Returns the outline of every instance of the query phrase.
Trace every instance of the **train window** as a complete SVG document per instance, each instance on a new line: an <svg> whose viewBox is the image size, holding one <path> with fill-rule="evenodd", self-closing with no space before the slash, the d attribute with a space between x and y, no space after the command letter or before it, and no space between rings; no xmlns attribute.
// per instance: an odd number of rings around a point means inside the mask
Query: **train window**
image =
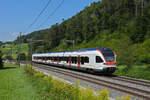
<svg viewBox="0 0 150 100"><path fill-rule="evenodd" d="M89 63L89 57L84 57L84 61L85 63Z"/></svg>
<svg viewBox="0 0 150 100"><path fill-rule="evenodd" d="M64 57L64 62L65 60L67 64L69 61L69 57Z"/></svg>
<svg viewBox="0 0 150 100"><path fill-rule="evenodd" d="M72 63L75 63L76 65L77 61L77 57L71 57L72 61Z"/></svg>
<svg viewBox="0 0 150 100"><path fill-rule="evenodd" d="M59 61L62 61L62 57L59 57Z"/></svg>
<svg viewBox="0 0 150 100"><path fill-rule="evenodd" d="M96 56L96 63L102 63L103 61L100 56Z"/></svg>
<svg viewBox="0 0 150 100"><path fill-rule="evenodd" d="M84 57L81 57L81 64L84 64Z"/></svg>
<svg viewBox="0 0 150 100"><path fill-rule="evenodd" d="M57 57L54 57L54 62L57 62Z"/></svg>
<svg viewBox="0 0 150 100"><path fill-rule="evenodd" d="M44 58L47 60L48 60L48 57Z"/></svg>
<svg viewBox="0 0 150 100"><path fill-rule="evenodd" d="M51 57L48 57L48 60L51 60Z"/></svg>
<svg viewBox="0 0 150 100"><path fill-rule="evenodd" d="M52 55L50 58L51 62L52 60Z"/></svg>
<svg viewBox="0 0 150 100"><path fill-rule="evenodd" d="M65 61L65 59L66 58L62 57L62 61Z"/></svg>
<svg viewBox="0 0 150 100"><path fill-rule="evenodd" d="M66 61L68 64L69 60L69 57L66 57Z"/></svg>
<svg viewBox="0 0 150 100"><path fill-rule="evenodd" d="M71 57L71 60L73 64L74 62L74 57Z"/></svg>
<svg viewBox="0 0 150 100"><path fill-rule="evenodd" d="M64 57L64 61L67 61L67 59L68 58Z"/></svg>
<svg viewBox="0 0 150 100"><path fill-rule="evenodd" d="M63 57L63 61L65 61L65 57Z"/></svg>
<svg viewBox="0 0 150 100"><path fill-rule="evenodd" d="M75 65L77 62L77 57L73 58L75 59Z"/></svg>

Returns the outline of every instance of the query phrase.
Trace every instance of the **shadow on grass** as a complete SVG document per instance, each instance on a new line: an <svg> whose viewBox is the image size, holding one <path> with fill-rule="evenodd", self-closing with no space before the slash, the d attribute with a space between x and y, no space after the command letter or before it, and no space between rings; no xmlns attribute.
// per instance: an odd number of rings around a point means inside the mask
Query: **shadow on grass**
<svg viewBox="0 0 150 100"><path fill-rule="evenodd" d="M0 70L12 69L16 68L18 67L2 67L4 68L0 68Z"/></svg>

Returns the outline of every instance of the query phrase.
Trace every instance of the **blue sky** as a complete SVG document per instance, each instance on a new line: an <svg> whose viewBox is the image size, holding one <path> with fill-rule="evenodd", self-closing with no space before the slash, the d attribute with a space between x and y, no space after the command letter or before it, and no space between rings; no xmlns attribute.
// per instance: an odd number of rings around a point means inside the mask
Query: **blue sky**
<svg viewBox="0 0 150 100"><path fill-rule="evenodd" d="M96 2L100 0L64 0L64 2L63 4L57 11L44 25L39 28L38 28L41 23L49 16L49 14L53 12L56 7L62 1L60 0L52 0L52 1L48 7L39 19L26 33L24 32L27 28L33 21L37 16L48 1L49 0L2 0L0 4L0 41L4 41L3 42L7 41L11 41L15 39L18 35L19 32L23 32L23 34L26 34L34 31L37 30L48 28L52 25L56 23L60 23L64 17L64 19L67 19L78 13L78 12L82 10L87 6L89 6L92 2Z"/></svg>

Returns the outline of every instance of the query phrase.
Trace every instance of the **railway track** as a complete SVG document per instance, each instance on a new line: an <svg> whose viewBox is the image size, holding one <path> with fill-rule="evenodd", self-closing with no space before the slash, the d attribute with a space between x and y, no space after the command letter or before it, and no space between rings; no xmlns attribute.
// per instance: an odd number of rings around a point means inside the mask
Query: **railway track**
<svg viewBox="0 0 150 100"><path fill-rule="evenodd" d="M135 84L144 86L149 87L150 87L150 82L148 81L140 80L132 78L125 77L121 76L118 76L114 77L110 77L113 79L127 82Z"/></svg>
<svg viewBox="0 0 150 100"><path fill-rule="evenodd" d="M139 89L138 87L134 87L132 86L119 83L113 82L108 80L100 79L100 77L98 76L85 73L78 72L70 70L63 69L61 68L53 67L45 65L37 64L34 63L34 66L39 68L42 69L43 69L51 71L58 73L59 73L69 76L85 81L96 84L102 86L112 89L122 92L133 95L133 96L138 97L144 100L150 100L150 90ZM134 79L130 78L117 76L118 77L104 77L112 80L114 80L121 81L130 83L143 86L149 88L150 84L150 82L139 80Z"/></svg>

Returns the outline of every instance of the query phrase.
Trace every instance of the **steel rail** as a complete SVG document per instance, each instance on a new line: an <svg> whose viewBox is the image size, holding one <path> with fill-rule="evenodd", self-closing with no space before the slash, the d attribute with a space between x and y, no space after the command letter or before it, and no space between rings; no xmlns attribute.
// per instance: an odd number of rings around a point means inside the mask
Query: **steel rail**
<svg viewBox="0 0 150 100"><path fill-rule="evenodd" d="M143 90L128 86L120 84L107 81L91 77L75 73L69 71L63 70L59 68L52 67L44 65L41 65L45 67L42 67L33 65L36 67L43 69L49 70L54 72L59 73L70 76L76 78L89 82L99 85L113 89L123 92L128 93L135 96L142 98L144 98L146 100L150 100L150 96L146 96L145 94L149 95L150 93L150 91L147 91ZM135 91L139 93L132 92ZM113 87L115 86L119 86L117 87ZM113 83L114 86L112 86ZM37 64L40 65L42 64ZM130 90L125 90L128 89Z"/></svg>
<svg viewBox="0 0 150 100"><path fill-rule="evenodd" d="M110 77L113 79L127 82L132 83L138 85L147 86L145 87L150 87L150 82L141 80L134 79L130 78L117 76L118 77Z"/></svg>

